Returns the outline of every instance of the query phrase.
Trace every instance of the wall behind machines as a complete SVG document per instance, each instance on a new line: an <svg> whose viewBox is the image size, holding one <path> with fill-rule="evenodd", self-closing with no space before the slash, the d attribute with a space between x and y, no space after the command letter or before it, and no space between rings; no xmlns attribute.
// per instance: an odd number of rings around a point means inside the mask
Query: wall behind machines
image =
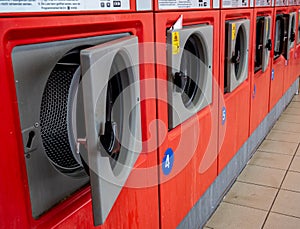
<svg viewBox="0 0 300 229"><path fill-rule="evenodd" d="M0 228L173 228L201 228L205 223L242 169L299 88L300 62L300 1L288 1L221 1L109 0L97 1L73 0L67 1L57 0L7 1L0 2L0 37L2 45L0 51L0 66L2 74L0 78L2 104L0 115L2 122L0 133L1 144L0 177ZM47 132L44 127L42 105L52 112L47 120L55 131ZM73 133L73 125L84 130L80 136ZM250 39L243 44L243 31L245 27ZM247 67L241 81L239 69L243 64ZM74 162L76 169L67 163L63 164L67 159ZM76 109L76 115L70 115L70 109ZM54 92L54 104L49 105ZM84 72L91 78L83 78ZM45 131L50 134L45 138ZM191 100L192 108L188 105Z"/></svg>

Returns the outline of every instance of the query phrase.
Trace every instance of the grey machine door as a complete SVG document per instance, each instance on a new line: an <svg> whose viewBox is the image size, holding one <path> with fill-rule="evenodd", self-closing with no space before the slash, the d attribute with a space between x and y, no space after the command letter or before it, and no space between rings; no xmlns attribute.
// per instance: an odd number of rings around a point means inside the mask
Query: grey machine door
<svg viewBox="0 0 300 229"><path fill-rule="evenodd" d="M130 36L86 49L81 52L82 74L82 83L84 110L86 130L86 139L84 139L87 149L86 161L89 167L90 180L92 192L92 201L95 226L101 224L105 221L129 175L138 157L141 150L141 122L139 101L140 101L138 45L138 41L136 37Z"/></svg>
<svg viewBox="0 0 300 229"><path fill-rule="evenodd" d="M238 20L226 21L226 34L225 51L226 49L225 55L225 59L226 63L225 64L224 89L225 93L227 92L231 92L234 90L247 79L248 75L248 59L249 41L250 21L247 19L240 19Z"/></svg>
<svg viewBox="0 0 300 229"><path fill-rule="evenodd" d="M167 38L168 44L172 44L168 46L168 83L168 99L169 103L168 118L169 131L174 128L207 106L212 103L212 83L213 35L213 26L204 24L167 31ZM173 39L178 40L179 47L174 47L172 43Z"/></svg>
<svg viewBox="0 0 300 229"><path fill-rule="evenodd" d="M288 51L294 47L295 38L297 37L295 37L296 31L296 12L291 12L290 14L289 12L289 16L288 33Z"/></svg>
<svg viewBox="0 0 300 229"><path fill-rule="evenodd" d="M298 25L297 32L298 30L297 35L298 33L297 40L297 44L299 44L300 42L300 15L299 17L300 13L300 11L299 9L297 16L298 14Z"/></svg>
<svg viewBox="0 0 300 229"><path fill-rule="evenodd" d="M288 43L289 38L288 31L289 18L289 14L277 14L276 16L275 27L275 31L274 50L274 59L276 59L282 55L287 61L289 58L289 41Z"/></svg>
<svg viewBox="0 0 300 229"><path fill-rule="evenodd" d="M76 191L90 182L92 193L94 220L95 225L102 224L107 217L128 177L133 166L141 150L141 132L139 70L138 38L127 33L101 36L19 46L13 49L12 58L18 102L24 149L32 212L33 218L38 218L54 206L70 196Z"/></svg>
<svg viewBox="0 0 300 229"><path fill-rule="evenodd" d="M266 71L269 61L270 53L271 47L272 49L271 32L271 17L269 16L264 16L262 17L257 17L256 22L256 36L255 57L255 72L259 71L261 68L262 72Z"/></svg>

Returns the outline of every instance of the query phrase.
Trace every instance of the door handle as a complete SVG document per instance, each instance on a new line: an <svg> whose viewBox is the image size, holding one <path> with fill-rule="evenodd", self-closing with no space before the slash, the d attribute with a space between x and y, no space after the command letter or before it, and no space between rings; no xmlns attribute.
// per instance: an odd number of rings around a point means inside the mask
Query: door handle
<svg viewBox="0 0 300 229"><path fill-rule="evenodd" d="M272 47L272 40L270 39L268 39L266 46L266 48L269 50L267 51L271 51Z"/></svg>

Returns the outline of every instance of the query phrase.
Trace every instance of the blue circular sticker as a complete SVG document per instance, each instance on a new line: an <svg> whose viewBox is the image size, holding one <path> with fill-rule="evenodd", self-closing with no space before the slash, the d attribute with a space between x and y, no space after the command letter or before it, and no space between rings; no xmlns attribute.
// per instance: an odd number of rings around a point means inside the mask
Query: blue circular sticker
<svg viewBox="0 0 300 229"><path fill-rule="evenodd" d="M174 154L172 149L170 148L168 148L165 153L162 163L162 168L164 175L169 175L172 170L174 162Z"/></svg>
<svg viewBox="0 0 300 229"><path fill-rule="evenodd" d="M256 88L256 84L254 84L253 95L253 97L252 95L253 99L255 98L257 89Z"/></svg>
<svg viewBox="0 0 300 229"><path fill-rule="evenodd" d="M222 125L224 125L226 121L227 116L226 107L223 107L222 110Z"/></svg>

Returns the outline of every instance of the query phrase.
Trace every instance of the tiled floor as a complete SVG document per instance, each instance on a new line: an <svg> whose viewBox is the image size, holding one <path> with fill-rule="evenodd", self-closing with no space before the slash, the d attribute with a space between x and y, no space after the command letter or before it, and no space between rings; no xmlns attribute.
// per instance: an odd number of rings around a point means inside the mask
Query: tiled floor
<svg viewBox="0 0 300 229"><path fill-rule="evenodd" d="M300 228L300 95L297 95L281 116L271 131L240 175L215 212L205 226L206 229L213 229L258 228L279 229L286 228L290 229L295 228Z"/></svg>

